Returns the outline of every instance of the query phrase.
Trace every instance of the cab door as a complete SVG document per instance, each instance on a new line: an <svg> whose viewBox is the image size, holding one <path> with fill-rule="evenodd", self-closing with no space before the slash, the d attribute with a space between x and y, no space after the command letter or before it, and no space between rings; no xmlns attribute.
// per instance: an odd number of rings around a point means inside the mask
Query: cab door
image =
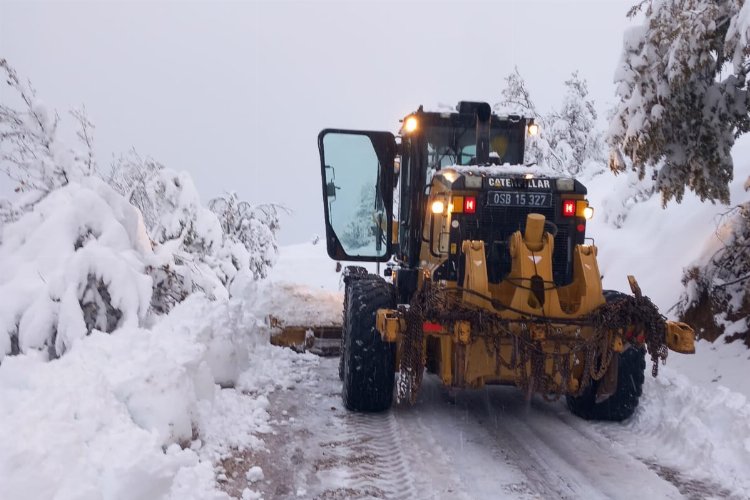
<svg viewBox="0 0 750 500"><path fill-rule="evenodd" d="M319 133L318 141L321 163L321 173L326 226L327 251L330 257L336 260L382 262L388 261L392 253L391 231L392 225L394 160L396 153L395 137L390 132L380 132L327 129Z"/></svg>

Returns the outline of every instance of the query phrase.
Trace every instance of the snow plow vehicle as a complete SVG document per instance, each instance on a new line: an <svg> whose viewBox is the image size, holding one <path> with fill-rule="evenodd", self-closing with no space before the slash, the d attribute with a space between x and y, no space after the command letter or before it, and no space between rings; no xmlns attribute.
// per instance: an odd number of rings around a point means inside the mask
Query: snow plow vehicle
<svg viewBox="0 0 750 500"><path fill-rule="evenodd" d="M666 321L650 300L642 295L635 278L629 277L632 295L602 289L595 244L586 238L586 223L594 214L586 199L587 189L578 181L523 162L526 137L539 131L533 120L518 115L496 116L486 102L460 102L455 111L426 112L422 107L402 120L398 137L388 132L324 129L318 136L320 154L328 256L339 261L388 262L385 278L354 265L344 270L345 291L340 372L343 402L349 410L372 412L387 410L395 399L415 404L425 368L450 388L480 388L487 384L517 385L529 398L536 393L548 398L565 397L572 412L586 419L622 420L633 414L641 394L648 350L655 376L668 348L683 353L694 352L694 331L686 324Z"/></svg>

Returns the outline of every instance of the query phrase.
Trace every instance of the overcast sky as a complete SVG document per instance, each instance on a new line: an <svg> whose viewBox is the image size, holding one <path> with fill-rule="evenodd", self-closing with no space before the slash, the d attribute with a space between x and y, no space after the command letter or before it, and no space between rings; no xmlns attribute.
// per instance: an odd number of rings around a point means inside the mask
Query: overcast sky
<svg viewBox="0 0 750 500"><path fill-rule="evenodd" d="M319 129L331 127L397 131L398 120L421 104L454 103L463 99L497 102L505 77L516 65L526 80L539 109L559 104L565 79L577 68L587 80L600 112L615 102L612 77L628 22L625 14L634 1L604 0L589 1L399 2L197 2L190 3L98 2L18 2L0 0L0 52L22 76L31 79L42 101L62 112L85 103L95 130L98 163L108 169L112 156L132 147L174 169L190 171L205 201L228 190L253 203L274 202L288 206L294 214L283 221L281 243L301 242L324 232L317 140ZM0 99L9 98L3 84Z"/></svg>

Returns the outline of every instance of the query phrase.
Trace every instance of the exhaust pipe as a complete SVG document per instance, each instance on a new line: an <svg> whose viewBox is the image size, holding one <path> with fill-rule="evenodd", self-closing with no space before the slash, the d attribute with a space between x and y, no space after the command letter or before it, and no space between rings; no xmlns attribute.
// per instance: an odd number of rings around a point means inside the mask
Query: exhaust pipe
<svg viewBox="0 0 750 500"><path fill-rule="evenodd" d="M476 161L478 165L490 164L490 128L491 108L488 103L480 103L476 108L475 114L476 118Z"/></svg>

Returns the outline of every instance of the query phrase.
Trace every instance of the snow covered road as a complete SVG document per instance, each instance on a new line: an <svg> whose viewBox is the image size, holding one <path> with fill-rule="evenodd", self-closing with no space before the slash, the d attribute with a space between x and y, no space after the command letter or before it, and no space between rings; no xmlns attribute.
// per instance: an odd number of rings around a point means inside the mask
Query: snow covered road
<svg viewBox="0 0 750 500"><path fill-rule="evenodd" d="M687 477L669 468L637 458L636 448L627 444L634 438L632 429L621 424L589 423L570 415L562 402L546 403L537 398L529 405L515 388L493 386L481 391L459 391L454 404L449 403L435 377L426 377L419 403L413 408L395 408L386 413L365 415L346 412L341 403L336 359L323 359L294 390L275 392L271 397L271 421L276 434L264 438L272 453L258 452L240 462L261 465L266 479L254 486L265 498L408 498L461 499L510 498L517 499L544 498L732 498L731 492L717 485Z"/></svg>

